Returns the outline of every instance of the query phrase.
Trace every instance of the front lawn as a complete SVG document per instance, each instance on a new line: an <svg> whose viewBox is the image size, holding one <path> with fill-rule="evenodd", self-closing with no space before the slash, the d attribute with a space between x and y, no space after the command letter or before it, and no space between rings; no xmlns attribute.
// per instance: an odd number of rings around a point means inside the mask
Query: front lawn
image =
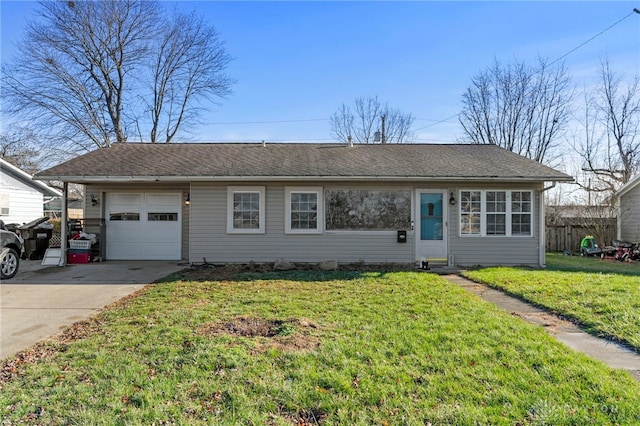
<svg viewBox="0 0 640 426"><path fill-rule="evenodd" d="M518 268L489 268L466 272L465 276L476 281L484 283L544 307L561 315L576 320L592 333L625 343L640 351L640 263L629 263L571 256L547 255L547 270L534 270Z"/></svg>
<svg viewBox="0 0 640 426"><path fill-rule="evenodd" d="M0 386L0 417L5 423L121 425L151 424L344 425L454 424L459 425L531 425L640 424L640 385L626 373L614 370L568 349L546 334L542 328L530 325L437 276L418 272L370 273L323 273L310 271L279 274L248 275L235 279L201 281L177 279L148 287L137 296L102 312L96 319L66 333L67 339L50 343L34 352L49 354L38 361L23 364L5 363Z"/></svg>
<svg viewBox="0 0 640 426"><path fill-rule="evenodd" d="M603 260L597 257L566 256L556 253L546 253L547 265L546 270L559 271L592 272L603 273L612 273L640 277L640 262L635 262L629 263L616 260L608 259Z"/></svg>

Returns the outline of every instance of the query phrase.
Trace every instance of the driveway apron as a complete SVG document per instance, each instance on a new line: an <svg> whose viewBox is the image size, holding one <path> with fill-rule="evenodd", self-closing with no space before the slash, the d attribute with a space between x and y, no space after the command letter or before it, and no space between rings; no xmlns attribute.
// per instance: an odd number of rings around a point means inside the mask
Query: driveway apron
<svg viewBox="0 0 640 426"><path fill-rule="evenodd" d="M147 285L174 272L184 269L187 265L168 261L113 261L61 267L53 266L41 266L39 261L30 261L26 260L21 262L19 272L13 279L4 281L0 285L0 359L5 359L27 349L43 339L54 335L74 323L92 316L105 306L133 293Z"/></svg>

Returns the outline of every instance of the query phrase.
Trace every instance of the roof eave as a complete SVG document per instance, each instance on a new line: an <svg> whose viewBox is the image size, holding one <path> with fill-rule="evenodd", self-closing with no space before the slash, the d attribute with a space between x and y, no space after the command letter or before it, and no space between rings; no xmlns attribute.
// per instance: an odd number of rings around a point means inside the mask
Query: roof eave
<svg viewBox="0 0 640 426"><path fill-rule="evenodd" d="M640 175L639 175L632 179L626 184L615 194L614 195L615 198L618 198L624 195L640 184Z"/></svg>
<svg viewBox="0 0 640 426"><path fill-rule="evenodd" d="M257 181L328 181L332 182L348 180L369 181L387 181L396 182L409 180L414 181L489 181L512 182L573 182L573 177L543 176L509 176L505 177L495 176L357 176L353 175L345 176L337 176L333 175L327 176L318 175L308 176L56 176L36 176L37 180L53 180L76 183L101 183L105 182L114 183L183 182L202 182Z"/></svg>
<svg viewBox="0 0 640 426"><path fill-rule="evenodd" d="M62 196L61 192L47 185L43 182L39 182L38 180L50 180L48 179L37 179L33 176L30 175L16 166L2 159L0 159L2 166L6 173L10 175L44 195L55 197Z"/></svg>

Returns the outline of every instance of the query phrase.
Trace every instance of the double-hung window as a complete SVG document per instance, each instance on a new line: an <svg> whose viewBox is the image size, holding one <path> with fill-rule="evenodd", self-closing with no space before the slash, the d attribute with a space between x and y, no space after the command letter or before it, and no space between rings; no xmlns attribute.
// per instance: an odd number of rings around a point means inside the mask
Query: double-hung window
<svg viewBox="0 0 640 426"><path fill-rule="evenodd" d="M486 203L486 235L506 235L506 230L507 215L506 212L506 197L507 193L504 191L485 191Z"/></svg>
<svg viewBox="0 0 640 426"><path fill-rule="evenodd" d="M323 200L322 189L318 187L287 187L285 190L285 232L293 234L310 234L322 232L323 214Z"/></svg>
<svg viewBox="0 0 640 426"><path fill-rule="evenodd" d="M511 191L511 235L524 235L528 236L531 235L532 227L532 195L530 191Z"/></svg>
<svg viewBox="0 0 640 426"><path fill-rule="evenodd" d="M227 187L227 232L232 233L265 233L265 187Z"/></svg>
<svg viewBox="0 0 640 426"><path fill-rule="evenodd" d="M460 194L460 232L462 236L468 235L485 236L532 236L532 191L507 191L485 190L462 190Z"/></svg>
<svg viewBox="0 0 640 426"><path fill-rule="evenodd" d="M460 196L460 233L463 235L480 235L481 231L482 197L482 191L461 191Z"/></svg>

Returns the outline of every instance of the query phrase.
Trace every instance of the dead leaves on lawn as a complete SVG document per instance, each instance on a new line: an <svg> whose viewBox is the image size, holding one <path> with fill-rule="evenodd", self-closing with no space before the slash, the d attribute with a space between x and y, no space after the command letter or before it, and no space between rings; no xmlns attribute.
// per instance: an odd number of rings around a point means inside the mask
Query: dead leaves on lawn
<svg viewBox="0 0 640 426"><path fill-rule="evenodd" d="M20 374L22 367L26 364L35 364L58 353L66 350L67 344L84 338L98 331L101 327L101 323L95 318L89 318L89 319L77 322L65 329L59 334L54 336L48 340L38 344L5 360L0 363L0 384L10 381L14 377Z"/></svg>

